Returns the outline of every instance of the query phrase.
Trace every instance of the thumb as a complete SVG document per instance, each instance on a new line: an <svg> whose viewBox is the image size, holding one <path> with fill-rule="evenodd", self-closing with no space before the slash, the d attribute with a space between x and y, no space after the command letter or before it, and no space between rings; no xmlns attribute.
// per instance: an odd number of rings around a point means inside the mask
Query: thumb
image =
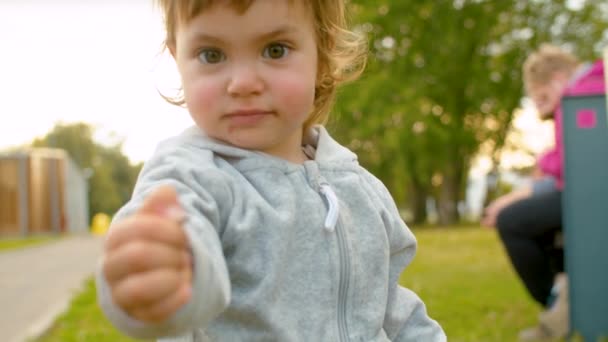
<svg viewBox="0 0 608 342"><path fill-rule="evenodd" d="M185 218L185 212L179 203L176 190L172 187L168 185L163 185L152 191L146 198L142 206L137 212L141 214L155 214L180 222Z"/></svg>

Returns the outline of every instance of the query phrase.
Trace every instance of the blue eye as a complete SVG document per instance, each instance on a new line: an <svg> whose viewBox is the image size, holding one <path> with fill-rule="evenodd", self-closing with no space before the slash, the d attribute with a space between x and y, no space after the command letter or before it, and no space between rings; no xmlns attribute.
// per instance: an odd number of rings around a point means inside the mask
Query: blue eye
<svg viewBox="0 0 608 342"><path fill-rule="evenodd" d="M273 59L277 59L285 57L288 53L289 52L289 48L285 45L280 43L274 43L269 45L264 49L263 54L264 57Z"/></svg>
<svg viewBox="0 0 608 342"><path fill-rule="evenodd" d="M216 64L225 60L225 56L223 52L219 50L215 49L204 49L199 52L198 57L201 62L205 64Z"/></svg>

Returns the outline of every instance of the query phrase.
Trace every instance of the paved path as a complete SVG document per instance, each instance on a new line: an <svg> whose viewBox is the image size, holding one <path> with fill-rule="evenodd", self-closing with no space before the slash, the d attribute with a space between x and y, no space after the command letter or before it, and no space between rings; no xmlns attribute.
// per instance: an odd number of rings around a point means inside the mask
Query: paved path
<svg viewBox="0 0 608 342"><path fill-rule="evenodd" d="M29 337L38 335L48 328L58 314L66 309L72 296L81 289L85 279L92 276L102 247L102 238L87 235L77 235L39 246L31 247L14 251L0 252L0 342L23 342Z"/></svg>

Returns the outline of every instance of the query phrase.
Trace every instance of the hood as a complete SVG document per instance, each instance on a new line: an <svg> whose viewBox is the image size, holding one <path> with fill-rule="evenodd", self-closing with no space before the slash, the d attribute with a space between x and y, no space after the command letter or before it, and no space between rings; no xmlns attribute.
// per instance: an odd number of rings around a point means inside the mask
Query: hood
<svg viewBox="0 0 608 342"><path fill-rule="evenodd" d="M287 170L300 167L299 165L260 151L245 149L233 146L219 140L210 137L196 126L192 126L176 137L171 138L161 144L167 146L178 146L182 144L186 144L196 149L212 151L215 155L219 155L239 169L247 169L272 166ZM323 126L317 124L307 131L304 137L303 142L304 146L312 146L315 151L314 160L322 166L338 165L347 166L345 165L358 166L357 157L354 153L334 140Z"/></svg>

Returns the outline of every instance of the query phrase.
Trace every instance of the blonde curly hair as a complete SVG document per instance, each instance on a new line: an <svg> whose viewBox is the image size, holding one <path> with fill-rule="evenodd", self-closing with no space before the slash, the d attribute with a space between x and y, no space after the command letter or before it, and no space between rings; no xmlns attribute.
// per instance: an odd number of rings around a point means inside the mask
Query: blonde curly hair
<svg viewBox="0 0 608 342"><path fill-rule="evenodd" d="M557 72L562 72L568 77L574 74L580 63L577 57L556 46L548 44L542 44L539 49L528 56L523 65L523 77L526 88L547 84L551 81Z"/></svg>
<svg viewBox="0 0 608 342"><path fill-rule="evenodd" d="M318 68L313 109L304 124L305 130L315 124L324 124L327 120L332 106L335 99L338 85L354 80L359 77L365 67L367 56L367 42L364 37L348 28L347 23L344 0L289 0L290 2L299 1L311 12L314 19L318 56ZM185 24L207 9L223 1L219 0L156 0L163 14L166 33L164 48L175 46L177 26ZM229 4L239 13L244 13L255 0L229 0ZM176 97L168 97L161 94L167 101L175 105L184 106L185 100L182 93Z"/></svg>

